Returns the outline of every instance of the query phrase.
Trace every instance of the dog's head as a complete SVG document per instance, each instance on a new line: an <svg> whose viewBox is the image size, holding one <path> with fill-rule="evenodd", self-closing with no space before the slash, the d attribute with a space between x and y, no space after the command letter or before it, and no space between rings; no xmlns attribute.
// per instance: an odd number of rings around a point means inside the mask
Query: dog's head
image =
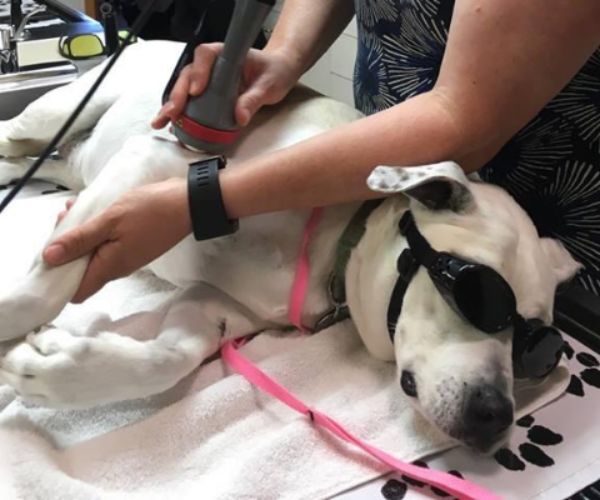
<svg viewBox="0 0 600 500"><path fill-rule="evenodd" d="M422 414L447 434L480 451L488 451L505 438L513 421L514 400L513 395L512 326L494 334L485 333L466 320L443 297L422 265L411 280L403 297L401 313L394 321L394 349L400 387ZM401 193L409 198L409 206L419 231L434 249L493 269L512 287L519 314L526 318L538 318L551 325L554 294L557 284L570 278L579 267L558 242L539 237L531 221L510 196L497 187L468 180L456 163L446 162L441 164L409 168L377 167L368 179L369 188L384 193ZM392 289L398 277L397 258L408 244L398 229L399 218L406 210L406 197L394 197L382 206L369 222L362 251L369 259L358 257L362 264L354 304L360 310L352 317L371 351L381 350L381 340L373 342L373 335L381 339Z"/></svg>

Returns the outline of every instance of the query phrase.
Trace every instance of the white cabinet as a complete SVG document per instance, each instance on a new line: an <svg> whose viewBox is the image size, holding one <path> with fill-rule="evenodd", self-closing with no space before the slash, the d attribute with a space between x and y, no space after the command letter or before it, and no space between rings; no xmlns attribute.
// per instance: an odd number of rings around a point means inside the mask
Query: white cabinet
<svg viewBox="0 0 600 500"><path fill-rule="evenodd" d="M301 82L324 94L332 97L353 106L354 102L352 82L357 42L355 19L354 18L341 35L315 65L302 77Z"/></svg>

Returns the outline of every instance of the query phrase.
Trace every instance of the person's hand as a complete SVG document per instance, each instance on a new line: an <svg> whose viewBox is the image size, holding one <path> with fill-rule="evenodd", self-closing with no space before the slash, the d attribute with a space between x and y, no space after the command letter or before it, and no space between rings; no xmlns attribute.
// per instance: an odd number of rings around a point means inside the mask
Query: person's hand
<svg viewBox="0 0 600 500"><path fill-rule="evenodd" d="M191 222L189 213L186 182L182 179L173 179L137 188L126 193L99 215L57 238L43 252L44 261L51 266L60 265L91 253L92 257L78 290L71 301L76 303L81 302L102 288L108 281L126 276L157 258L175 245L191 232Z"/></svg>
<svg viewBox="0 0 600 500"><path fill-rule="evenodd" d="M264 105L277 103L283 99L301 76L298 68L292 63L292 59L281 52L270 52L251 49L248 54L243 71L242 86L240 95L236 104L235 112L236 120L240 126L245 126L256 112ZM164 105L151 123L154 128L161 128L177 118L183 110L190 95L195 96L199 95L204 91L209 79L212 68L223 47L223 43L212 43L198 46L194 53L194 61L189 65L183 68L171 92L169 100Z"/></svg>

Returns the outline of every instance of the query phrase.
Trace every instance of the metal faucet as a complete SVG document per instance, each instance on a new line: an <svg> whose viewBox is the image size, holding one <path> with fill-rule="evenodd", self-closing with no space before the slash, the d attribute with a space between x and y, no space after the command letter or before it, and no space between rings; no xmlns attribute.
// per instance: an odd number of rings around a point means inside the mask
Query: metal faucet
<svg viewBox="0 0 600 500"><path fill-rule="evenodd" d="M6 25L0 26L0 74L19 72L17 53L17 42L26 40L28 36L26 29L26 25L32 17L46 10L46 6L40 5L35 8L24 16L20 10L20 2L11 2L11 9L18 5L18 12L15 13L11 12L11 21L21 20L17 26L11 25Z"/></svg>
<svg viewBox="0 0 600 500"><path fill-rule="evenodd" d="M16 28L21 22L23 17L22 4L23 0L10 0L9 5L9 9L10 25Z"/></svg>
<svg viewBox="0 0 600 500"><path fill-rule="evenodd" d="M42 12L46 11L46 5L39 5L25 15L23 17L20 23L16 28L12 27L14 30L12 37L14 41L22 41L28 38L27 34L25 30L27 24L32 17Z"/></svg>
<svg viewBox="0 0 600 500"><path fill-rule="evenodd" d="M16 48L16 43L13 42L12 37L12 28L9 26L0 26L0 74L13 73L18 71L17 55Z"/></svg>

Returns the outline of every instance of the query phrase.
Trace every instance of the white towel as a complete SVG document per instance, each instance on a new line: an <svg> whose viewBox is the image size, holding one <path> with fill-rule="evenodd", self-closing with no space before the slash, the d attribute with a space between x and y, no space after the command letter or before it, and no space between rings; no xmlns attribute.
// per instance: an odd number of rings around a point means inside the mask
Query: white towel
<svg viewBox="0 0 600 500"><path fill-rule="evenodd" d="M306 418L253 388L217 360L203 366L172 389L154 397L81 411L58 411L24 405L9 387L0 387L0 498L26 499L198 499L312 499L330 496L369 480L388 469L325 432L314 428ZM310 405L332 416L356 435L406 461L414 460L451 447L452 443L415 414L400 393L393 364L376 361L367 354L354 330L347 325L338 325L311 337L276 333L261 335L241 350L272 376ZM132 277L112 283L82 306L68 306L55 324L80 332L109 328L142 339L151 330L152 316L142 323L133 314L158 308L170 297L172 287L141 271ZM30 257L41 245L67 195L53 195L16 201L0 219L0 274L3 287L28 267ZM561 395L568 382L567 372L559 369L543 386L531 387L524 393L526 406L520 413L530 411Z"/></svg>

